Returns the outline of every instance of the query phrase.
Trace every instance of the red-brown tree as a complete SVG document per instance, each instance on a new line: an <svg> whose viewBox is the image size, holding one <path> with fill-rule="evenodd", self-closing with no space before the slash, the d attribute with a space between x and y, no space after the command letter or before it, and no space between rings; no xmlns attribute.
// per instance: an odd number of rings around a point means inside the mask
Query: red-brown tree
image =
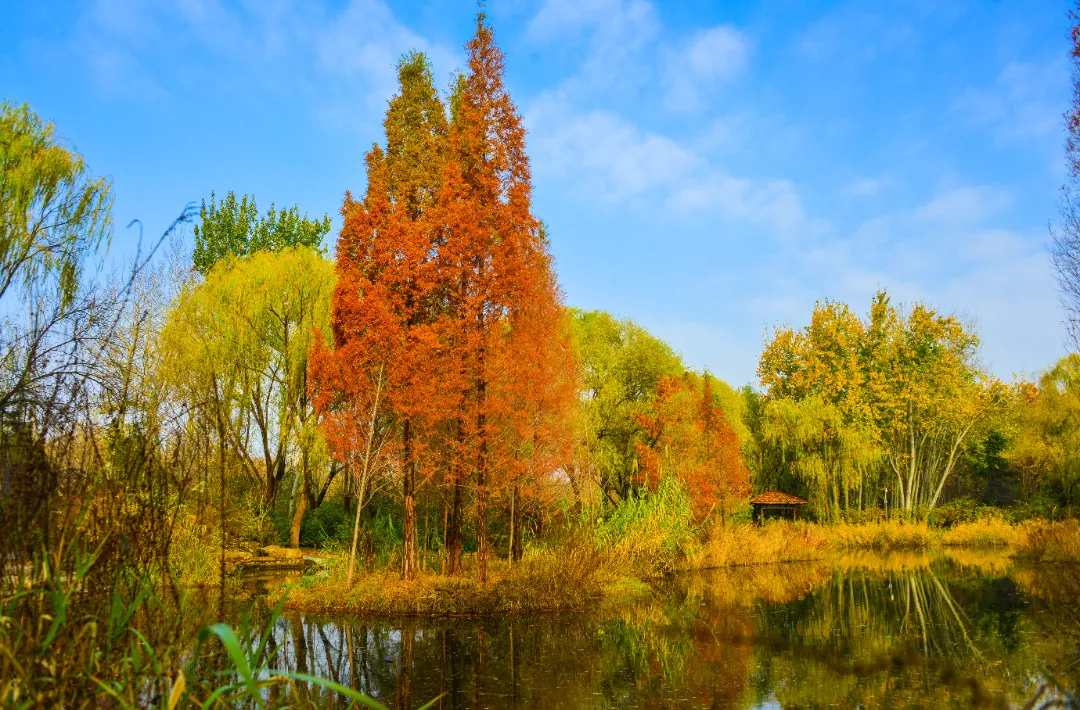
<svg viewBox="0 0 1080 710"><path fill-rule="evenodd" d="M558 298L547 247L539 222L531 213L531 178L522 120L503 84L503 55L494 43L493 32L480 14L475 35L467 45L469 72L460 78L453 99L446 166L436 207L442 232L439 255L451 315L442 322L442 336L454 354L457 400L454 419L455 445L450 480L459 483L471 468L475 485L478 546L477 570L480 581L486 583L489 557L488 509L492 487L504 481L520 460L519 448L504 427L520 418L521 386L532 377L547 376L551 370L535 367L534 360L510 355L522 351L514 344L530 340L543 354L557 349L557 341L537 343L544 321L559 317ZM448 516L448 572L458 569L460 552L460 514Z"/></svg>
<svg viewBox="0 0 1080 710"><path fill-rule="evenodd" d="M637 448L641 463L641 482L650 487L657 485L663 476L677 476L690 494L696 518L703 519L718 513L723 521L750 492L749 473L742 459L738 437L714 393L711 375L707 373L701 376L687 373L680 377L667 377L659 384L652 412L639 418L646 434L646 440L638 442Z"/></svg>

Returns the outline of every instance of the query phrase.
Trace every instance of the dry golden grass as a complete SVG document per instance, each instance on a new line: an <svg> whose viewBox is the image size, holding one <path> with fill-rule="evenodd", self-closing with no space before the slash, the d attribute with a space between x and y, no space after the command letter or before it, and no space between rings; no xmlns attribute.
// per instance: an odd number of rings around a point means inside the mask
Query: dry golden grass
<svg viewBox="0 0 1080 710"><path fill-rule="evenodd" d="M858 524L841 524L833 526L822 526L822 535L828 539L831 547L839 549L888 550L925 548L933 545L936 532L923 523L914 523L898 521L877 521Z"/></svg>
<svg viewBox="0 0 1080 710"><path fill-rule="evenodd" d="M492 560L488 584L482 586L471 576L447 577L428 573L411 582L402 582L394 568L362 575L352 591L345 591L343 565L338 564L289 586L287 609L384 615L476 615L527 612L581 611L601 602L610 602L649 594L648 581L668 571L752 567L769 571L733 580L732 588L787 589L786 581L799 567L776 564L824 560L830 568L908 569L926 566L943 554L962 565L990 569L1011 565L1010 556L1043 562L1080 562L1080 527L1075 520L1056 523L1032 522L1014 526L994 517L946 529L896 521L830 526L803 523L774 522L763 526L743 525L714 526L704 537L684 546L672 566L672 553L661 544L663 537L638 533L607 547L599 547L589 535L570 536L550 548L530 550L522 562L511 567L501 560Z"/></svg>
<svg viewBox="0 0 1080 710"><path fill-rule="evenodd" d="M597 601L630 597L648 592L648 587L635 577L626 573L626 560L598 550L585 539L570 539L554 549L532 551L518 564L511 566L501 560L491 560L488 585L480 585L474 577L423 574L413 581L402 581L396 570L389 569L361 575L352 590L346 591L344 566L332 568L317 576L306 578L281 592L288 594L286 608L295 610L383 615L479 615L536 612L582 611Z"/></svg>
<svg viewBox="0 0 1080 710"><path fill-rule="evenodd" d="M1022 537L1021 529L999 518L986 518L970 523L963 523L948 529L933 528L922 522L882 521L859 524L843 524L823 528L822 534L829 539L830 545L835 549L893 550L914 549L923 549L935 547L960 547L983 548L1006 547L1018 544Z"/></svg>
<svg viewBox="0 0 1080 710"><path fill-rule="evenodd" d="M689 569L706 569L724 567L824 559L828 550L828 541L821 526L803 523L772 523L761 527L749 525L714 526L700 547L687 555L685 567Z"/></svg>
<svg viewBox="0 0 1080 710"><path fill-rule="evenodd" d="M1061 522L1030 521L1019 527L1020 537L1016 545L1015 555L1021 558L1046 563L1080 563L1080 523L1076 520L1066 520Z"/></svg>
<svg viewBox="0 0 1080 710"><path fill-rule="evenodd" d="M963 523L941 532L941 544L945 546L976 548L1012 547L1019 544L1023 537L1023 530L1021 526L1013 525L1000 518L992 517L982 519L969 523Z"/></svg>

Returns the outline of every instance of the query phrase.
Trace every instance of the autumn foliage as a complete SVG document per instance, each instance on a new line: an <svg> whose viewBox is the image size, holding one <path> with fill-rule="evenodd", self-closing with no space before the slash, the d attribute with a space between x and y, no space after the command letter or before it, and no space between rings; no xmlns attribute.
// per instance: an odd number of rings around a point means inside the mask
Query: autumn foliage
<svg viewBox="0 0 1080 710"><path fill-rule="evenodd" d="M374 146L367 156L368 187L362 201L347 195L342 211L344 223L337 249L338 282L333 297L333 349L316 352L312 371L316 405L325 420L328 440L341 461L356 461L359 448L368 451L377 431L385 435L380 451L405 500L403 577L414 576L416 528L413 499L418 487L438 479L445 489L447 571L456 572L460 564L463 497L472 492L479 548L476 564L481 581L486 577L489 549L487 523L492 496L508 490L514 506L533 480L552 473L569 447L566 412L575 397L574 367L561 301L541 225L531 212L531 181L521 118L502 84L503 59L481 14L469 51L469 72L457 79L448 119L423 54L408 55L399 65L400 93L391 101L385 123L387 149Z"/></svg>
<svg viewBox="0 0 1080 710"><path fill-rule="evenodd" d="M707 373L701 378L688 373L680 377L667 377L660 382L652 411L639 417L646 436L637 443L641 464L640 479L647 486L656 486L664 475L673 475L681 481L690 494L696 518L702 519L714 514L720 515L721 521L745 500L750 491L750 476L741 456L739 439L715 395L711 377Z"/></svg>

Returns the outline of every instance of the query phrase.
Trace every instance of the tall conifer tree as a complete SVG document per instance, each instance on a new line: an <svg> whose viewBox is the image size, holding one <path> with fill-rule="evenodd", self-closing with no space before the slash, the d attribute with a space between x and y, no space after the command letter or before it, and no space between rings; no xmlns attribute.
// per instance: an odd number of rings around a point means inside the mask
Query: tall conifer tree
<svg viewBox="0 0 1080 710"><path fill-rule="evenodd" d="M447 128L446 113L434 87L429 64L422 53L410 53L399 62L400 93L391 100L385 122L387 146L385 152L376 144L367 155L368 177L367 194L361 203L347 196L342 211L345 219L337 251L338 282L333 301L334 353L322 351L317 384L323 391L320 399L329 415L342 410L366 411L373 388L380 387L380 408L372 417L389 418L400 435L399 446L394 448L401 476L404 505L403 578L413 578L417 573L415 496L419 477L431 468L420 464L431 460L418 450L419 432L450 405L442 400L435 356L439 348L433 323L439 308L439 269L431 209L438 192ZM338 436L339 447L346 450L366 440L355 431ZM344 416L343 421L365 426L362 417ZM338 451L343 458L351 452Z"/></svg>
<svg viewBox="0 0 1080 710"><path fill-rule="evenodd" d="M469 73L460 78L455 92L446 169L437 206L444 234L439 253L452 311L444 332L458 358L457 474L467 466L474 470L478 543L477 570L481 583L487 580L489 551L488 508L492 488L511 467L517 452L502 444L507 438L496 434L513 410L513 383L521 384L526 361L506 356L513 343L530 329L530 318L556 318L558 300L546 245L538 220L531 213L531 177L522 120L503 83L503 56L482 13L478 16L475 37L467 44ZM526 304L552 304L551 308L525 308ZM451 529L447 536L452 541L460 537Z"/></svg>

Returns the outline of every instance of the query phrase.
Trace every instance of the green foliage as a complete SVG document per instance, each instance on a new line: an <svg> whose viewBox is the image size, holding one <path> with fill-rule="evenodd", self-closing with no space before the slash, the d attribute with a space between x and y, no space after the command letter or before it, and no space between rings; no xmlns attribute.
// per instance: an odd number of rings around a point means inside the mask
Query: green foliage
<svg viewBox="0 0 1080 710"><path fill-rule="evenodd" d="M1063 358L1040 378L1037 388L1027 383L1020 386L1021 401L1017 417L1019 430L1004 454L1009 463L1019 474L1023 494L1028 499L1038 491L1047 496L1056 497L1061 504L1070 505L1077 501L1077 495L1080 491L1080 354L1074 353Z"/></svg>
<svg viewBox="0 0 1080 710"><path fill-rule="evenodd" d="M400 552L403 541L403 528L401 516L395 515L388 508L381 508L376 512L371 531L377 563L383 565L390 563Z"/></svg>
<svg viewBox="0 0 1080 710"><path fill-rule="evenodd" d="M819 509L832 521L840 518L841 499L846 510L868 493L871 505L878 505L886 486L890 486L890 500L909 517L921 517L936 506L968 448L1001 419L1010 398L1008 389L982 368L977 361L978 337L955 316L942 314L920 302L906 308L894 305L884 290L875 295L866 319L860 319L846 304L827 301L816 305L809 325L797 331L788 326L777 328L762 354L757 371L775 414L753 412L756 421L781 425L763 428L763 438L780 451L781 465L793 459L796 472L806 482Z"/></svg>
<svg viewBox="0 0 1080 710"><path fill-rule="evenodd" d="M314 510L310 510L305 514L300 531L300 545L307 547L312 546L325 548L328 544L347 542L350 538L352 530L353 518L346 509L342 500L335 499L325 501Z"/></svg>
<svg viewBox="0 0 1080 710"><path fill-rule="evenodd" d="M188 284L170 313L160 339L164 355L160 377L175 386L178 398L190 402L195 412L216 430L248 478L262 483L263 505L270 507L286 470L285 457L297 447L307 452L309 469L327 473L329 458L307 396L307 359L317 333L329 333L330 297L334 282L333 265L317 252L303 246L272 253L261 252L242 259L229 259L218 263L203 282Z"/></svg>
<svg viewBox="0 0 1080 710"><path fill-rule="evenodd" d="M959 497L937 507L930 515L928 519L928 524L939 527L951 528L959 524L976 522L994 510L983 505L978 501L969 497Z"/></svg>
<svg viewBox="0 0 1080 710"><path fill-rule="evenodd" d="M668 477L663 480L656 491L631 492L603 518L597 523L593 535L599 550L611 550L627 556L633 565L641 565L641 569L657 574L673 570L681 556L685 555L694 540L691 501L685 489L675 478Z"/></svg>
<svg viewBox="0 0 1080 710"><path fill-rule="evenodd" d="M573 325L581 359L585 438L598 468L604 491L620 498L625 497L631 488L638 466L635 444L642 432L640 417L648 412L659 382L666 376L682 374L685 370L683 363L670 347L631 321L619 320L602 311L584 311L572 309Z"/></svg>
<svg viewBox="0 0 1080 710"><path fill-rule="evenodd" d="M81 156L64 146L50 123L42 121L27 105L17 106L0 101L0 299L15 285L31 291L50 277L57 277L56 293L65 306L74 298L84 257L108 240L111 230L111 184L107 179L91 177Z"/></svg>
<svg viewBox="0 0 1080 710"><path fill-rule="evenodd" d="M259 215L254 196L244 196L238 201L231 190L219 204L212 191L209 207L203 200L200 212L201 224L194 227L195 247L193 257L195 269L206 277L218 261L228 256L242 257L261 251L276 252L290 247L305 246L321 252L323 239L330 229L330 217L325 215L321 220L309 220L305 213L302 217L297 206L278 212L273 204L264 216Z"/></svg>

